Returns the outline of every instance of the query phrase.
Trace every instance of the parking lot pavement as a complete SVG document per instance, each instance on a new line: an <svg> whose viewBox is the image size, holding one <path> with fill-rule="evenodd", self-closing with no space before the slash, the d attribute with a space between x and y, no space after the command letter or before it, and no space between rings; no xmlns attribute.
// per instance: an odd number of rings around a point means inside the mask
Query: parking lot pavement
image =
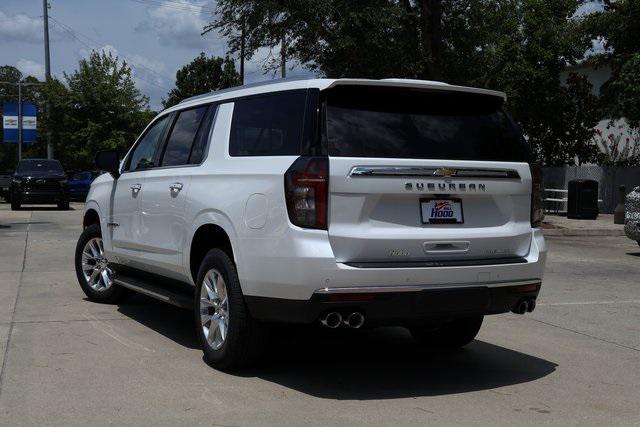
<svg viewBox="0 0 640 427"><path fill-rule="evenodd" d="M84 299L73 272L73 251L81 226L81 204L70 211L34 210L11 212L5 203L0 208L0 425L179 425L332 425L359 424L388 425L438 423L476 425L480 424L633 425L640 421L640 247L624 237L555 237L547 239L550 250L547 272L536 312L523 316L509 314L487 317L477 341L453 354L419 350L402 328L355 331L323 331L304 328L280 328L274 333L263 365L239 375L224 374L205 365L196 341L190 313L137 295L116 306L94 304Z"/></svg>

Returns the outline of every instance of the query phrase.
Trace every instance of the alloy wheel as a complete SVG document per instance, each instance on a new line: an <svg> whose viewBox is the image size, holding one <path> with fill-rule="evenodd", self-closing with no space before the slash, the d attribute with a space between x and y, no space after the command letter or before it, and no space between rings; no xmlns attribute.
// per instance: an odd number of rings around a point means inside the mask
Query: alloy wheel
<svg viewBox="0 0 640 427"><path fill-rule="evenodd" d="M111 278L114 272L109 267L108 262L104 254L103 240L99 237L96 237L89 240L85 245L82 252L82 271L87 284L96 291L103 291L110 288L113 282Z"/></svg>
<svg viewBox="0 0 640 427"><path fill-rule="evenodd" d="M200 295L200 315L202 331L208 344L212 349L217 350L222 347L226 339L228 333L229 319L229 308L228 295L225 280L217 269L211 269L205 274L201 288Z"/></svg>

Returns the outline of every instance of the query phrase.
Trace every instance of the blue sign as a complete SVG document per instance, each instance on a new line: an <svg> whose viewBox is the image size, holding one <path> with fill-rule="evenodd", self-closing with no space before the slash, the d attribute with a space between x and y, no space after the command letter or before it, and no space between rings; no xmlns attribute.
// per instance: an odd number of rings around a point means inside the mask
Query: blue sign
<svg viewBox="0 0 640 427"><path fill-rule="evenodd" d="M18 103L5 103L3 106L3 141L6 143L18 143ZM23 143L31 143L36 142L37 116L37 105L30 103L22 103L22 129Z"/></svg>

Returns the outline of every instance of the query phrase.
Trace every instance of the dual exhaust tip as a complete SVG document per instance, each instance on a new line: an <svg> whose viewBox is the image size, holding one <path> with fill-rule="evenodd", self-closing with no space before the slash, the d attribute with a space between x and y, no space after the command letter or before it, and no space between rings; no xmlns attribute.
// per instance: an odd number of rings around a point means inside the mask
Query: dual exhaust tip
<svg viewBox="0 0 640 427"><path fill-rule="evenodd" d="M359 329L365 324L365 317L363 313L355 311L350 313L344 318L341 313L336 311L326 313L320 318L320 322L323 326L331 329L335 329L344 326L354 329ZM536 306L536 298L521 299L512 309L512 312L518 314L523 315L528 312L533 312Z"/></svg>
<svg viewBox="0 0 640 427"><path fill-rule="evenodd" d="M523 315L528 312L533 312L536 306L536 302L535 298L531 298L529 299L524 299L519 301L511 310L513 313Z"/></svg>
<svg viewBox="0 0 640 427"><path fill-rule="evenodd" d="M361 328L365 321L365 316L360 312L353 312L349 314L344 318L341 313L333 311L335 312L329 312L325 314L320 318L320 322L322 325L331 329L335 329L343 325L350 328L355 329Z"/></svg>

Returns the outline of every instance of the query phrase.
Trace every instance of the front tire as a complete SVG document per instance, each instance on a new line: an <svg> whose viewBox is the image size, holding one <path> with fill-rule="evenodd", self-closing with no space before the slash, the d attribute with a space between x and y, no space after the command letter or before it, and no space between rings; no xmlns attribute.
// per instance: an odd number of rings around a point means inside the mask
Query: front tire
<svg viewBox="0 0 640 427"><path fill-rule="evenodd" d="M452 348L458 348L466 346L474 340L480 330L484 316L474 316L472 317L460 318L444 324L436 328L425 326L414 327L408 328L415 340L424 345L437 347Z"/></svg>
<svg viewBox="0 0 640 427"><path fill-rule="evenodd" d="M124 289L114 284L112 280L114 273L110 267L104 255L104 249L102 241L101 230L99 224L92 224L83 231L77 243L75 255L75 267L78 281L82 289L86 295L91 301L103 303L114 303L121 299L125 292Z"/></svg>
<svg viewBox="0 0 640 427"><path fill-rule="evenodd" d="M232 370L246 367L254 363L260 354L265 337L265 327L252 318L246 307L235 265L228 255L220 249L211 249L200 264L194 301L194 308L196 332L203 349L205 361L212 367L222 370Z"/></svg>
<svg viewBox="0 0 640 427"><path fill-rule="evenodd" d="M13 197L11 201L11 210L14 211L20 210L21 206L21 204L19 201L15 200L17 198Z"/></svg>

